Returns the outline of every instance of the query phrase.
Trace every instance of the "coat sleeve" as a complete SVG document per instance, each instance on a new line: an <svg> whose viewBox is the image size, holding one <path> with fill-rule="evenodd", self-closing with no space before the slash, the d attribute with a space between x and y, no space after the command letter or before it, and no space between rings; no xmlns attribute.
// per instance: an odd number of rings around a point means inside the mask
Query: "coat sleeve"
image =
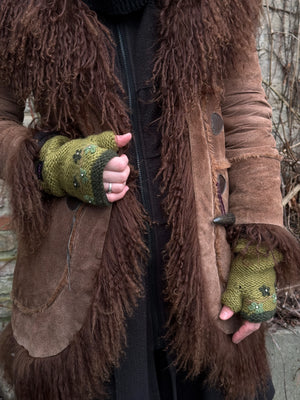
<svg viewBox="0 0 300 400"><path fill-rule="evenodd" d="M242 64L239 73L235 73L225 81L225 90L222 111L224 122L226 150L226 155L231 164L229 171L229 210L236 216L236 224L228 228L228 239L231 244L236 243L241 237L248 239L250 243L263 244L268 247L271 251L276 248L283 254L283 260L276 266L278 286L300 283L300 250L298 241L283 225L283 211L280 187L281 183L280 174L280 157L276 149L276 144L271 132L271 109L265 97L261 82L261 73L256 52L250 54L248 61Z"/></svg>
<svg viewBox="0 0 300 400"><path fill-rule="evenodd" d="M40 187L35 171L35 161L38 155L38 147L36 142L33 138L30 130L22 125L24 113L24 104L19 102L17 98L9 88L0 84L0 176L4 181L9 190L10 196L10 203L12 211L12 220L13 226L19 237L25 238L28 244L33 248L33 243L38 243L43 230L43 225L40 221L45 221L45 214Z"/></svg>
<svg viewBox="0 0 300 400"><path fill-rule="evenodd" d="M8 164L11 156L18 151L18 148L27 135L27 130L22 124L24 113L24 105L20 105L10 89L0 84L0 178L5 179L5 176L8 171Z"/></svg>
<svg viewBox="0 0 300 400"><path fill-rule="evenodd" d="M230 194L229 203L229 210L235 214L237 224L260 223L278 225L282 226L283 220L280 185L280 158L276 148L276 144L271 132L271 109L265 97L261 82L261 75L256 52L250 55L248 60L241 65L239 72L235 72L232 78L225 80L225 92L222 110L224 121L226 148L226 156L231 164L229 171Z"/></svg>

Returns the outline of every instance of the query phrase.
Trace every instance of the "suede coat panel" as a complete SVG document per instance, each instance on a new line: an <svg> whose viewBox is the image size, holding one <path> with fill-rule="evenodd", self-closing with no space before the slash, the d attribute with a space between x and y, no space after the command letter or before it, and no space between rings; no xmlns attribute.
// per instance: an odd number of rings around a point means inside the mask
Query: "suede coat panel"
<svg viewBox="0 0 300 400"><path fill-rule="evenodd" d="M158 101L162 104L161 128L163 133L162 162L163 191L167 194L165 207L173 234L167 248L166 275L166 299L170 305L170 319L168 323L170 351L174 352L177 364L192 376L207 369L209 383L220 385L229 399L252 399L258 387L263 386L269 373L265 351L263 330L257 332L238 345L232 345L230 335L241 321L222 322L217 318L221 307L220 299L229 273L231 255L224 226L216 226L212 220L229 211L234 213L238 224L256 223L278 226L288 236L282 225L282 213L280 189L280 161L271 132L271 112L263 92L257 57L246 43L253 40L257 16L251 22L251 6L258 11L260 1L245 2L216 0L217 7L214 11L207 2L192 0L162 1L158 52L154 73L159 91ZM35 251L28 252L26 239L20 234L20 244L13 288L13 312L12 323L3 334L0 345L0 354L19 399L46 399L45 395L54 400L65 398L79 399L102 395L104 382L108 380L113 367L117 366L126 342L126 316L132 312L138 297L142 295L141 266L145 251L142 240L145 219L142 208L136 199L132 174L130 190L124 199L111 207L104 209L73 203L66 198L52 200L47 209L50 214L49 227ZM96 133L108 127L121 134L129 130L125 107L118 98L120 93L109 62L109 48L104 54L97 50L95 59L69 55L70 80L53 86L58 90L53 95L55 106L43 101L51 91L43 82L40 73L46 66L47 50L38 60L36 82L30 74L30 62L22 57L15 62L22 49L12 43L5 49L6 41L0 40L0 52L7 61L1 63L0 76L4 82L0 88L0 176L7 180L13 195L16 187L30 187L37 196L39 192L35 181L30 181L26 175L19 182L17 173L11 176L10 169L17 164L23 169L28 167L34 176L33 161L37 154L32 137L36 129L57 130L71 137ZM102 39L109 41L109 35L86 6L78 0L72 2L55 0L50 4L58 6L52 22L64 31L73 32L72 21L84 26L92 44ZM45 16L49 8L37 0L24 2L35 7L23 18L10 11L11 1L7 0L1 3L0 34L16 20L31 42L47 35L41 26L38 36L34 37L27 22L36 11ZM40 117L36 127L22 128L22 102L32 91ZM106 83L105 89L90 93L87 84L80 92L78 83L92 77L84 74L76 80L74 70L83 71L89 63L99 74L99 79ZM243 21L254 28L239 39L230 37L243 26ZM186 50L191 44L197 48L187 70ZM217 23L220 29L211 39L205 37ZM73 14L71 20L61 17L70 10ZM60 80L60 70L54 68L53 76ZM15 78L20 71L25 72L23 81ZM54 60L62 55L54 50ZM176 64L183 64L183 68L177 71ZM170 24L171 19L181 35ZM79 11L84 18L75 18ZM233 53L228 50L234 42ZM78 66L79 59L84 65Z"/></svg>

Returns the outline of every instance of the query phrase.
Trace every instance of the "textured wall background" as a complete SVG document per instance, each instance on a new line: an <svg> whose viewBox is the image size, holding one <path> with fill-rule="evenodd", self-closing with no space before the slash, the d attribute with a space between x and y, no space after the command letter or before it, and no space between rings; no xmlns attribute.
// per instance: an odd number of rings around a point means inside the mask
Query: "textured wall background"
<svg viewBox="0 0 300 400"><path fill-rule="evenodd" d="M284 223L300 238L300 200L299 196L300 190L300 86L299 72L300 52L300 0L264 0L264 14L263 27L258 42L258 48L263 75L263 83L266 93L273 108L273 133L276 139L278 149L283 157L282 168L282 187L284 210Z"/></svg>
<svg viewBox="0 0 300 400"><path fill-rule="evenodd" d="M17 244L15 236L11 230L10 223L9 194L7 190L5 190L4 182L0 178L0 332L10 319L11 307L10 295L12 284L13 274L17 252ZM32 118L29 107L26 105L24 120L24 125L28 125Z"/></svg>
<svg viewBox="0 0 300 400"><path fill-rule="evenodd" d="M9 211L7 198L2 198L0 205L0 331L9 320L10 314L10 293L11 287L16 254L16 243L15 238L13 234L9 229Z"/></svg>

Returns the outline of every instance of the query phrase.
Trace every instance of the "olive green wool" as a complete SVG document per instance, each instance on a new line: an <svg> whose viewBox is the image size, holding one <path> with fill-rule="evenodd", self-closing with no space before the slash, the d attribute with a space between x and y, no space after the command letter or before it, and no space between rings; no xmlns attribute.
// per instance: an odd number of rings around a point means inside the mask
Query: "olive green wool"
<svg viewBox="0 0 300 400"><path fill-rule="evenodd" d="M75 197L84 202L99 206L109 205L103 184L103 171L106 165L113 157L117 156L117 147L113 131L106 131L100 134L89 136L85 138L71 140L64 136L58 135L48 140L42 147L40 153L40 159L43 163L42 176L42 189L46 192L55 196L60 197L68 195Z"/></svg>
<svg viewBox="0 0 300 400"><path fill-rule="evenodd" d="M235 256L232 262L227 288L222 297L222 303L235 312L239 312L243 318L251 322L262 322L272 318L275 313L277 300L275 287L276 275L274 265L281 261L282 256L279 252L275 250L271 252L262 246L258 248L254 246L247 247L246 241L240 240L235 249Z"/></svg>

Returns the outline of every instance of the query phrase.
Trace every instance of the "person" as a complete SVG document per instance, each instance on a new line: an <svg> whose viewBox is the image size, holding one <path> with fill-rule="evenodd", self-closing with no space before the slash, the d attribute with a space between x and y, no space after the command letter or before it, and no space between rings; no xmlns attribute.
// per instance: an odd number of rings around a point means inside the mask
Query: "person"
<svg viewBox="0 0 300 400"><path fill-rule="evenodd" d="M0 7L0 173L10 190L13 221L19 243L12 295L13 309L11 322L1 335L0 357L4 378L18 400L115 399L119 400L272 399L274 394L264 343L265 322L274 315L276 304L275 281L278 286L299 282L299 249L296 239L283 227L280 187L280 160L271 131L271 111L264 94L255 46L255 37L261 9L261 0L221 0L83 0L2 0ZM37 117L28 128L22 126L24 103L29 97L32 101Z"/></svg>

